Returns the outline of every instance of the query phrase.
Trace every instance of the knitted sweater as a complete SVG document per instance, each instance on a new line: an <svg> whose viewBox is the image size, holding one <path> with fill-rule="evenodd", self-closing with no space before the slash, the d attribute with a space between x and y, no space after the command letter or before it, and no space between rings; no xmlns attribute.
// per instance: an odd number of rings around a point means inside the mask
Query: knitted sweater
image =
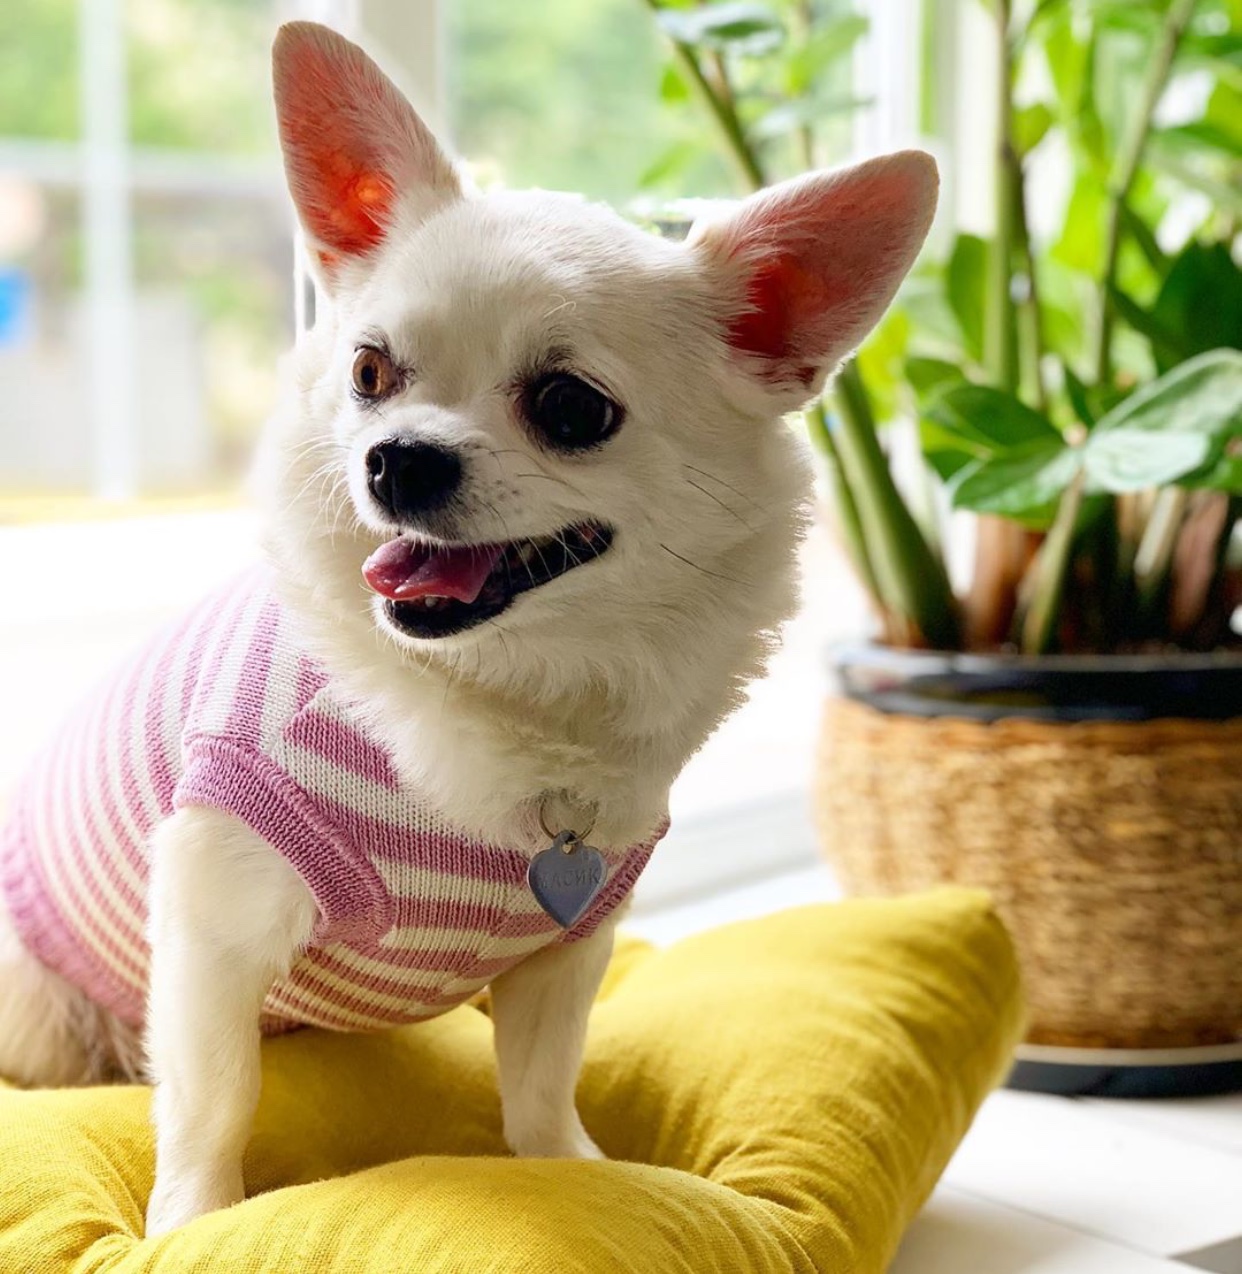
<svg viewBox="0 0 1242 1274"><path fill-rule="evenodd" d="M262 1025L269 1033L300 1024L364 1031L434 1016L464 1001L501 973L550 943L584 938L627 896L660 836L624 851L605 851L607 883L576 927L566 933L539 907L526 882L529 855L511 846L481 843L448 824L397 777L391 758L317 665L298 648L295 622L276 600L264 571L247 575L159 637L77 714L38 760L19 789L0 839L0 879L16 930L38 959L128 1023L138 1025L144 1012L150 955L146 932L150 832L176 809L201 805L234 814L272 845L303 876L319 907L319 922L311 942L266 997Z"/></svg>

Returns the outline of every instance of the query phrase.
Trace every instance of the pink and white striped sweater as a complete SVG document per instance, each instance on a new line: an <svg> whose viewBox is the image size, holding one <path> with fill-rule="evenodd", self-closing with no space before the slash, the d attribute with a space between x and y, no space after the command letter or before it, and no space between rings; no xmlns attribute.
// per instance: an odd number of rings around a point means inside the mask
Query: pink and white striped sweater
<svg viewBox="0 0 1242 1274"><path fill-rule="evenodd" d="M143 1018L150 955L145 933L149 834L160 821L183 806L208 806L237 816L273 845L305 879L320 908L314 940L267 996L262 1025L269 1033L305 1023L345 1031L375 1029L434 1016L460 1003L544 945L586 937L627 896L660 836L626 851L606 852L608 882L577 926L565 933L538 905L526 883L528 855L514 848L477 842L447 824L399 781L390 758L317 665L299 649L294 623L258 570L208 601L146 649L71 720L26 776L0 836L0 868L7 904L22 940L42 962L133 1026Z"/></svg>

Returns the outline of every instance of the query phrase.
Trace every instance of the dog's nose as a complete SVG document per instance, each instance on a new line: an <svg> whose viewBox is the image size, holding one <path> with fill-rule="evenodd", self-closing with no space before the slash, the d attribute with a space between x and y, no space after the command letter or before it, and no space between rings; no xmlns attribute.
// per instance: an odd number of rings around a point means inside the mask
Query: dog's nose
<svg viewBox="0 0 1242 1274"><path fill-rule="evenodd" d="M379 504L399 521L435 510L450 500L461 483L462 471L461 461L455 452L434 444L412 440L388 439L373 445L366 454L369 490Z"/></svg>

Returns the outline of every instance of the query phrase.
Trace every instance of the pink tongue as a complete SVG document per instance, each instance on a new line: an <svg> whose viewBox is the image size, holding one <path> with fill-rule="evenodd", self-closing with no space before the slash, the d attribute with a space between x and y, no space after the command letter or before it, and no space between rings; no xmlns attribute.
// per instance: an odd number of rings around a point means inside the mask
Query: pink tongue
<svg viewBox="0 0 1242 1274"><path fill-rule="evenodd" d="M362 568L366 582L377 594L395 601L407 601L430 596L450 597L466 603L474 603L503 550L503 546L494 544L458 547L440 547L423 542L398 538L383 545L367 559Z"/></svg>

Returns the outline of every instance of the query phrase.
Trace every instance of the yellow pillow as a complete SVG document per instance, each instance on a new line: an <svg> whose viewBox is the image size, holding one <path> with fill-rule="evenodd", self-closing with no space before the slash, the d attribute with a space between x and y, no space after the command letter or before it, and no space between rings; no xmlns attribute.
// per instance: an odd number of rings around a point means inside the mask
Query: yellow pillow
<svg viewBox="0 0 1242 1274"><path fill-rule="evenodd" d="M1019 1038L1021 1014L1017 967L1009 940L983 895L956 889L908 899L813 906L722 928L659 951L624 945L593 1015L579 1102L585 1124L612 1161L602 1163L514 1160L503 1153L487 1016L468 1006L426 1024L367 1037L304 1031L265 1044L263 1098L246 1163L249 1200L154 1241L139 1237L153 1170L147 1089L133 1087L48 1092L0 1091L0 1271L9 1274L217 1271L234 1274L569 1272L667 1274L882 1271Z"/></svg>

